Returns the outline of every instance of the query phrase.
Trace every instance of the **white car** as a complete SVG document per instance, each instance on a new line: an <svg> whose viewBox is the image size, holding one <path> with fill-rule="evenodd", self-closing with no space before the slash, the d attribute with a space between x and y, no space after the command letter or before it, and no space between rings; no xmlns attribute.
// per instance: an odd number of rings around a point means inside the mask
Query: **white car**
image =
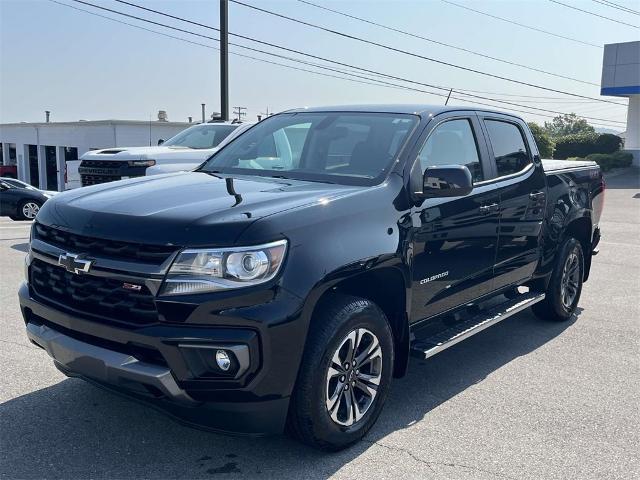
<svg viewBox="0 0 640 480"><path fill-rule="evenodd" d="M81 162L78 169L82 186L104 183L122 179L144 176L148 167L173 164L192 165L197 166L208 158L216 151L219 144L243 124L227 122L217 122L196 125L188 128L158 146L144 147L117 147L86 152L80 157Z"/></svg>
<svg viewBox="0 0 640 480"><path fill-rule="evenodd" d="M169 163L163 162L147 168L146 173L147 176L160 174L194 170L196 168L217 151L255 124L253 123L242 123L215 148L208 150L208 154L206 158L199 162L182 162Z"/></svg>

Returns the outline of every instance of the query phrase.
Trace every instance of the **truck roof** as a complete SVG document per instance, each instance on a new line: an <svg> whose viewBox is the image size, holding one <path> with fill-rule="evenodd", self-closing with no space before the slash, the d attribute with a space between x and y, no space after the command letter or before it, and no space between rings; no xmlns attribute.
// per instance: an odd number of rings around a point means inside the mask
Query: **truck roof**
<svg viewBox="0 0 640 480"><path fill-rule="evenodd" d="M428 104L359 104L355 105L339 105L316 107L307 107L291 109L282 113L315 112L360 112L393 113L400 114L435 115L452 111L478 111L498 113L512 116L519 118L515 115L497 110L466 106L457 106L453 105L449 106Z"/></svg>

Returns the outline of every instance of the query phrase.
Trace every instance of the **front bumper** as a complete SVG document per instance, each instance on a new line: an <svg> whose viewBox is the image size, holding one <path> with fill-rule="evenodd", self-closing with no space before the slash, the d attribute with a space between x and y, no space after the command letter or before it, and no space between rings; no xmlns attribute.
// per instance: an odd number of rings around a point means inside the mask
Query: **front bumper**
<svg viewBox="0 0 640 480"><path fill-rule="evenodd" d="M132 384L150 389L151 394L157 393L177 403L185 405L195 405L199 403L188 395L177 383L173 377L169 368L142 361L131 355L114 351L72 338L46 325L28 322L26 326L27 336L33 343L47 351L59 369L64 372L93 379L97 381L124 387Z"/></svg>
<svg viewBox="0 0 640 480"><path fill-rule="evenodd" d="M78 377L152 405L180 420L197 427L227 433L258 435L282 432L286 420L290 391L274 385L268 373L252 365L240 378L194 378L181 348L185 345L224 345L245 343L250 346L253 357L260 356L256 354L257 333L247 329L188 325L156 325L132 329L121 328L85 319L46 304L33 297L26 282L20 288L19 297L28 335L31 341L45 350L52 357L57 368L70 377Z"/></svg>

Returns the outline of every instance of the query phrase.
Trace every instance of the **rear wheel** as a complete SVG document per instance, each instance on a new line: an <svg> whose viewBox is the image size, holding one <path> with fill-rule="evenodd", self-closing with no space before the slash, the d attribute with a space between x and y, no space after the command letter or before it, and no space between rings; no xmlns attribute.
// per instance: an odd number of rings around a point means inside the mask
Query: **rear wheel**
<svg viewBox="0 0 640 480"><path fill-rule="evenodd" d="M546 293L545 300L536 304L532 308L535 314L540 318L557 321L566 321L574 314L580 298L584 275L584 257L581 244L577 239L570 237L565 240L559 248L556 263Z"/></svg>
<svg viewBox="0 0 640 480"><path fill-rule="evenodd" d="M32 200L23 200L18 206L17 219L22 220L34 220L41 206L39 202Z"/></svg>
<svg viewBox="0 0 640 480"><path fill-rule="evenodd" d="M394 349L392 332L384 314L375 304L368 300L344 295L332 295L319 308L310 331L297 382L292 397L287 427L290 434L304 443L326 450L340 450L360 440L374 424L384 404L392 377Z"/></svg>

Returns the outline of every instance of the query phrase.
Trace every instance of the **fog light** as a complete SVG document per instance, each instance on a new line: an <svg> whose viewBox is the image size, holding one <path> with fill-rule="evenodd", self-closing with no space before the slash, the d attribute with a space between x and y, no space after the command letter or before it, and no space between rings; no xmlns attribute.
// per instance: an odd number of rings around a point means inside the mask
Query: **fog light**
<svg viewBox="0 0 640 480"><path fill-rule="evenodd" d="M216 362L219 368L224 371L228 371L231 365L231 361L226 351L222 350L217 350L216 353Z"/></svg>

